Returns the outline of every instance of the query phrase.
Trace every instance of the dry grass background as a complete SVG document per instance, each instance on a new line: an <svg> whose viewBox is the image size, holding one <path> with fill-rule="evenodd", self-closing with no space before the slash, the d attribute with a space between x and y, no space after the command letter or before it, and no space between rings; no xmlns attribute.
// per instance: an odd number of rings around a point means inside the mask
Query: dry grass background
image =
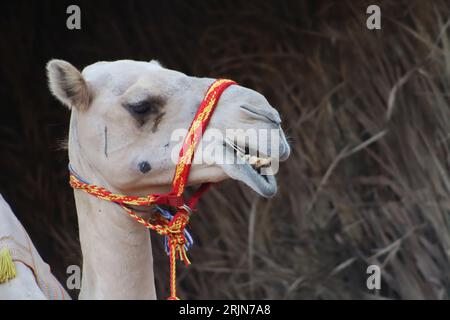
<svg viewBox="0 0 450 320"><path fill-rule="evenodd" d="M445 299L450 296L450 186L449 163L450 116L449 101L450 69L450 4L445 0L363 1L183 1L81 2L83 31L65 30L65 9L70 2L18 2L3 7L0 22L1 81L0 140L0 190L29 232L43 256L64 283L66 265L81 263L72 190L67 185L66 156L57 146L67 133L69 113L51 97L45 84L44 63L54 57L65 59L81 67L96 61L122 58L145 59L158 58L165 66L196 75L229 77L266 95L271 103L279 109L293 149L292 157L281 166L279 195L269 200L261 199L244 186L232 181L226 181L204 198L192 227L197 245L192 251L193 266L187 270L181 267L180 294L187 298L353 299L358 298ZM375 2L382 8L382 31L370 31L365 28L366 6ZM382 266L382 289L374 293L366 289L366 268L370 263ZM155 267L159 292L166 291L167 259L156 243Z"/></svg>

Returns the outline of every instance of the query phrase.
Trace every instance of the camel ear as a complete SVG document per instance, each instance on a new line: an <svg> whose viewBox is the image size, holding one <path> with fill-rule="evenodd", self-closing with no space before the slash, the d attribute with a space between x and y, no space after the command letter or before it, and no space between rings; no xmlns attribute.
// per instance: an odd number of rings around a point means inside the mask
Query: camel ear
<svg viewBox="0 0 450 320"><path fill-rule="evenodd" d="M149 63L160 67L163 67L161 63L157 60L156 60L152 59L154 60L149 61Z"/></svg>
<svg viewBox="0 0 450 320"><path fill-rule="evenodd" d="M62 60L53 59L47 63L47 72L50 90L55 97L69 108L69 109L73 107L80 109L86 109L89 104L89 91L86 83L81 73L74 66L67 62Z"/></svg>

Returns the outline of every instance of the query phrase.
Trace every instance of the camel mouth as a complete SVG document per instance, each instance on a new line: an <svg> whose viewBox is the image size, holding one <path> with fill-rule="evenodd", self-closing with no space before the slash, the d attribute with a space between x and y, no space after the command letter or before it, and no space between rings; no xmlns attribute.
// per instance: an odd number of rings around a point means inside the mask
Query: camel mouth
<svg viewBox="0 0 450 320"><path fill-rule="evenodd" d="M232 157L232 164L223 164L222 167L225 172L229 177L243 182L259 194L265 197L272 197L277 192L277 185L276 180L273 174L270 174L270 167L273 159L264 154L256 148L248 145L241 146L234 142L228 139L223 142L228 159Z"/></svg>
<svg viewBox="0 0 450 320"><path fill-rule="evenodd" d="M231 139L226 139L225 142L226 147L231 147L233 150L236 157L234 158L241 160L241 162L250 165L258 174L263 175L261 169L265 168L269 168L271 166L272 158L268 156L261 151L254 147L251 147L247 142L244 146L240 146L236 141L229 140Z"/></svg>

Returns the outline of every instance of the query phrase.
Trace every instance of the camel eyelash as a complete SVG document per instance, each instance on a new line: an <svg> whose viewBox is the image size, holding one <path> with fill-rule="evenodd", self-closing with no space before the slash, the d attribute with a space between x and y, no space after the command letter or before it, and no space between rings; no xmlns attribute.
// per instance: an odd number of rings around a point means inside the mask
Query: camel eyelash
<svg viewBox="0 0 450 320"><path fill-rule="evenodd" d="M151 113L155 113L156 109L154 105L151 102L147 101L143 101L135 104L128 105L127 108L129 110L133 113L137 115L145 115Z"/></svg>
<svg viewBox="0 0 450 320"><path fill-rule="evenodd" d="M158 97L151 97L137 102L129 103L125 104L125 108L134 116L140 118L147 115L159 113L162 108L164 104L164 100Z"/></svg>
<svg viewBox="0 0 450 320"><path fill-rule="evenodd" d="M155 120L152 128L152 132L156 131L158 125L161 119L164 114L163 109L164 103L165 105L165 100L159 97L148 97L147 99L136 102L123 104L124 107L137 122L138 127L141 127L148 122L148 119L155 118Z"/></svg>

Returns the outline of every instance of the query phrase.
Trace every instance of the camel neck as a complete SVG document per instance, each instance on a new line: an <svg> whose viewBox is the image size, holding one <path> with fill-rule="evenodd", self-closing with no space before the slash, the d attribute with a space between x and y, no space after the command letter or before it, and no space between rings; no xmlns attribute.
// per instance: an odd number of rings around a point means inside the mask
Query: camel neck
<svg viewBox="0 0 450 320"><path fill-rule="evenodd" d="M128 217L119 206L90 196L79 192L75 192L79 227L80 240L83 258L82 284L80 294L80 299L156 299L153 269L153 263L151 243L148 230Z"/></svg>

